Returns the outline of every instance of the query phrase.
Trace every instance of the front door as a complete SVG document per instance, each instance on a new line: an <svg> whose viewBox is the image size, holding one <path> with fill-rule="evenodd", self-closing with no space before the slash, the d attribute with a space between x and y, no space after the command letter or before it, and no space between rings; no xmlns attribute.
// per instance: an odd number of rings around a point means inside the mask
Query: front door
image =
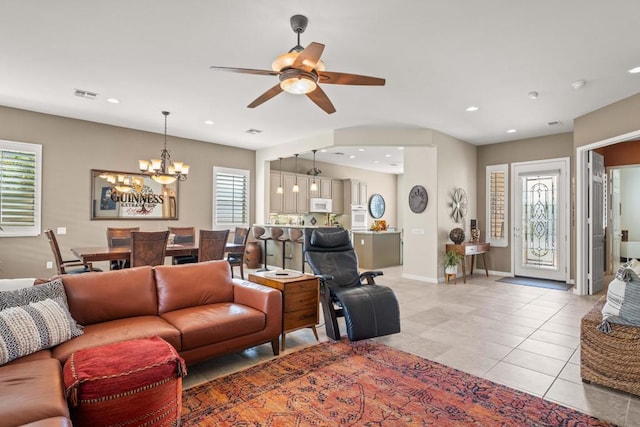
<svg viewBox="0 0 640 427"><path fill-rule="evenodd" d="M537 162L526 162L514 164L512 173L514 193L513 245L514 251L513 259L515 275L563 281L567 280L568 211L568 190L567 186L569 165L568 158Z"/></svg>

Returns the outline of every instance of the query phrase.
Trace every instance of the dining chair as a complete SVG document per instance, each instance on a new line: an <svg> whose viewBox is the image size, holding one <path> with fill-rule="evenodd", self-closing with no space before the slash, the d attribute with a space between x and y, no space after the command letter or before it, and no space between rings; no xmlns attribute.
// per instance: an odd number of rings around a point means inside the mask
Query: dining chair
<svg viewBox="0 0 640 427"><path fill-rule="evenodd" d="M150 266L163 265L165 261L167 243L168 239L169 231L148 232L136 231L131 232L131 253L130 260L131 267L144 266Z"/></svg>
<svg viewBox="0 0 640 427"><path fill-rule="evenodd" d="M240 266L240 276L244 281L244 261L245 247L243 246L241 251L235 252L229 252L227 255L227 259L231 267L233 274L233 266ZM246 245L247 239L249 232L249 228L236 227L234 233L233 243L238 244Z"/></svg>
<svg viewBox="0 0 640 427"><path fill-rule="evenodd" d="M58 274L75 274L91 272L100 272L101 270L93 267L91 263L85 263L78 259L63 260L59 246L54 232L50 229L46 229L44 232L48 240L53 253ZM71 267L79 267L82 266L82 268L68 268Z"/></svg>
<svg viewBox="0 0 640 427"><path fill-rule="evenodd" d="M168 227L169 233L174 235L173 244L195 244L195 239L196 227ZM174 265L191 263L195 263L199 260L196 255L181 255L172 257L172 264Z"/></svg>
<svg viewBox="0 0 640 427"><path fill-rule="evenodd" d="M201 262L213 260L220 260L224 259L225 248L230 230L200 230L199 235L199 239L198 262Z"/></svg>
<svg viewBox="0 0 640 427"><path fill-rule="evenodd" d="M136 231L140 231L139 227L119 228L111 227L107 227L106 231L107 237L107 243L109 248L122 247L131 247L131 232ZM130 267L130 260L112 260L110 266L110 270L117 270Z"/></svg>

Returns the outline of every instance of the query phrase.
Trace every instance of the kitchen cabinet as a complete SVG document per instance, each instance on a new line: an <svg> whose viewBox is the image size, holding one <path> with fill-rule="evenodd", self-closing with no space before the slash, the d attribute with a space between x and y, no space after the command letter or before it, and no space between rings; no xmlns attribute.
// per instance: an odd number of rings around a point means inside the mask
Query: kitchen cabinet
<svg viewBox="0 0 640 427"><path fill-rule="evenodd" d="M270 189L269 193L270 197L269 210L270 213L278 213L282 212L283 206L283 194L278 194L277 189L281 184L280 179L281 181L280 173L273 173L273 171L270 175Z"/></svg>
<svg viewBox="0 0 640 427"><path fill-rule="evenodd" d="M353 244L355 250L358 258L359 268L369 270L377 269L391 266L400 265L400 257L401 245L400 232L370 232L372 231L358 232L354 231L352 234Z"/></svg>
<svg viewBox="0 0 640 427"><path fill-rule="evenodd" d="M281 213L304 214L309 213L309 193L308 189L309 185L309 180L307 176L302 176L294 174L283 173L283 200ZM292 190L297 181L299 192L295 193Z"/></svg>
<svg viewBox="0 0 640 427"><path fill-rule="evenodd" d="M332 213L338 214L342 214L344 211L344 185L342 180L333 179L331 182L332 191L331 195L332 203Z"/></svg>
<svg viewBox="0 0 640 427"><path fill-rule="evenodd" d="M367 205L367 184L361 181L348 179L344 181L344 201L345 205Z"/></svg>
<svg viewBox="0 0 640 427"><path fill-rule="evenodd" d="M316 191L309 190L309 197L314 198L321 198L332 199L332 179L324 177L317 177L316 175L315 180L318 187ZM309 188L314 179L315 178L309 175L308 179L309 183Z"/></svg>

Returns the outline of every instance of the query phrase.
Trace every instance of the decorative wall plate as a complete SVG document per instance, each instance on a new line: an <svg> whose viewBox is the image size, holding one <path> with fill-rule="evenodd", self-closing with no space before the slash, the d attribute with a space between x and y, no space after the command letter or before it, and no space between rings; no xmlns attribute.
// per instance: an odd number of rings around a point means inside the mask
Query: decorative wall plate
<svg viewBox="0 0 640 427"><path fill-rule="evenodd" d="M416 213L420 213L424 211L428 203L428 195L426 189L420 185L415 185L411 190L409 196L409 206L412 212Z"/></svg>
<svg viewBox="0 0 640 427"><path fill-rule="evenodd" d="M371 216L375 219L380 219L384 215L385 209L385 201L383 197L379 194L373 194L369 201L369 211Z"/></svg>
<svg viewBox="0 0 640 427"><path fill-rule="evenodd" d="M457 223L462 223L467 213L467 198L465 190L461 188L457 188L454 192L452 196L452 201L451 205L452 209L451 218Z"/></svg>

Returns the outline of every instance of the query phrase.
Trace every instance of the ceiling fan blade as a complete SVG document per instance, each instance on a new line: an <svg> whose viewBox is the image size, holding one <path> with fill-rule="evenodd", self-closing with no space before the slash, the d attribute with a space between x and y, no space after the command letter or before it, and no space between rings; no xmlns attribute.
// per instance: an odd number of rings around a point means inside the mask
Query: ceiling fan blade
<svg viewBox="0 0 640 427"><path fill-rule="evenodd" d="M316 68L321 55L322 55L325 45L317 42L312 42L301 52L293 63L291 68L299 68L303 66L303 65L312 68Z"/></svg>
<svg viewBox="0 0 640 427"><path fill-rule="evenodd" d="M283 91L279 83L278 83L257 98L251 103L246 107L250 108L254 108L260 105L270 99L274 97Z"/></svg>
<svg viewBox="0 0 640 427"><path fill-rule="evenodd" d="M267 75L278 76L280 73L277 71L269 70L249 69L243 68L225 67L215 66L211 66L208 68L215 70L225 71L239 73L248 74L263 75Z"/></svg>
<svg viewBox="0 0 640 427"><path fill-rule="evenodd" d="M336 110L326 94L318 85L315 90L306 94L308 98L309 98L317 105L327 113L330 114L334 113Z"/></svg>
<svg viewBox="0 0 640 427"><path fill-rule="evenodd" d="M386 82L384 78L380 78L361 75L335 72L321 71L319 74L319 81L324 84L356 85L367 85L384 86Z"/></svg>

